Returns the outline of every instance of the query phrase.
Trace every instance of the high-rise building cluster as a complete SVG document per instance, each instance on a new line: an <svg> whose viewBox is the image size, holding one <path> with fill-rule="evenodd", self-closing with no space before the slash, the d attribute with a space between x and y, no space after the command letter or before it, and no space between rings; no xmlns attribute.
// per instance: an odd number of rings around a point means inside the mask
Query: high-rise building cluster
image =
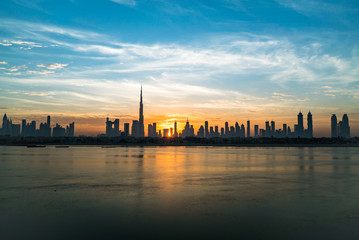
<svg viewBox="0 0 359 240"><path fill-rule="evenodd" d="M251 123L249 119L245 124L236 122L234 126L230 126L226 121L224 127L219 128L219 126L209 126L209 122L205 120L204 125L201 125L196 134L193 126L189 123L188 118L183 130L179 134L177 127L177 122L174 122L174 128L168 128L157 131L157 123L148 124L148 137L180 137L184 138L189 137L210 138L217 137L229 138L234 137L238 137L243 138L247 137L285 138L313 138L313 117L310 111L308 112L306 122L306 129L304 126L304 120L303 115L300 111L297 116L297 122L293 128L284 123L281 128L277 128L275 121L266 121L263 128L259 128L259 125L254 125L253 131L253 135L251 135ZM344 113L343 120L338 123L335 115L333 113L332 120L332 137L337 137L350 138L350 131L349 122L347 114ZM131 136L136 137L144 137L144 124L142 91L142 87L141 85L140 99L139 120L133 120L131 130ZM129 123L125 123L124 128L125 133L121 133L119 129L119 118L112 122L107 118L106 125L106 136L118 136L122 135L126 136L130 136L129 129Z"/></svg>
<svg viewBox="0 0 359 240"><path fill-rule="evenodd" d="M346 138L350 138L350 132L349 119L347 115L348 114L344 114L341 122L340 120L338 124L337 118L335 114L333 114L331 118L331 137L334 138L341 137Z"/></svg>
<svg viewBox="0 0 359 240"><path fill-rule="evenodd" d="M243 138L247 137L286 138L313 138L313 118L310 111L307 115L306 127L305 129L303 115L300 111L297 116L297 122L292 129L287 124L283 124L281 128L277 128L275 121L266 121L263 128L259 128L259 125L254 125L253 135L251 135L251 123L249 119L246 123L246 127L243 123L236 122L234 126L230 126L228 122L225 122L224 127L214 126L209 126L209 122L205 120L204 125L201 125L196 133L194 127L190 124L188 118L183 130L179 133L177 127L177 122L175 122L173 127L160 130L157 129L157 123L148 124L148 137L180 137L184 138L188 137L211 138L218 137L229 138L236 137ZM51 130L51 119L48 115L47 121L39 124L39 129L36 128L36 120L29 123L24 119L21 124L15 124L4 114L2 126L0 130L0 135L7 136L14 136L65 137L74 137L74 121L64 128L57 123ZM123 131L120 130L120 120L116 119L112 122L107 116L106 123L106 137L131 136L140 138L145 136L143 105L142 86L141 87L140 95L139 116L138 120L133 120L131 128L129 123L124 123ZM336 115L334 113L331 118L331 138L339 137L346 138L350 138L350 132L349 119L347 114L343 115L342 120L338 123Z"/></svg>
<svg viewBox="0 0 359 240"><path fill-rule="evenodd" d="M120 124L120 120L119 119L115 119L115 121L109 121L109 119L107 116L106 123L106 136L109 137L126 136L130 136L130 127L129 123L124 123L124 131L122 132L119 128ZM131 136L136 137L143 137L145 136L144 129L144 123L143 106L142 87L141 85L140 97L139 116L139 120L133 120L131 128ZM154 129L152 125L151 129ZM154 128L156 128L155 124Z"/></svg>
<svg viewBox="0 0 359 240"><path fill-rule="evenodd" d="M29 136L36 137L74 137L74 131L75 123L73 122L64 128L57 123L53 129L51 127L51 117L47 115L47 121L44 123L40 123L39 128L36 128L36 121L32 121L28 124L25 118L22 120L21 124L13 124L12 120L8 119L6 112L3 117L2 127L0 130L0 135L7 136L18 136L29 137Z"/></svg>
<svg viewBox="0 0 359 240"><path fill-rule="evenodd" d="M283 129L277 129L275 125L275 121L265 121L265 129L259 129L259 125L254 125L254 133L253 137L267 137L282 138L286 137L295 138L299 137L302 138L313 138L313 123L312 114L309 112L307 116L307 129L304 129L303 118L303 114L300 112L297 117L297 123L294 127L294 131L290 130L292 129L285 124L283 124ZM249 119L246 123L246 125L236 122L234 126L230 126L228 122L225 122L225 126L219 130L219 126L209 126L208 121L205 121L204 125L205 126L201 125L196 135L194 133L193 126L187 121L185 128L182 132L181 137L195 136L202 138L223 137L228 138L235 137L239 137L243 138L247 137L251 137L251 125Z"/></svg>

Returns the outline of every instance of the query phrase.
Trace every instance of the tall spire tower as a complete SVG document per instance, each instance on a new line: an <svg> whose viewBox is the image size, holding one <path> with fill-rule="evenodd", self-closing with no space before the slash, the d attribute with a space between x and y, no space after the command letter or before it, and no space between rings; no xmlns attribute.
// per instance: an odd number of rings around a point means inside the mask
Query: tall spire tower
<svg viewBox="0 0 359 240"><path fill-rule="evenodd" d="M143 107L142 90L142 83L141 85L140 100L139 117L139 128L138 137L144 137L144 124Z"/></svg>

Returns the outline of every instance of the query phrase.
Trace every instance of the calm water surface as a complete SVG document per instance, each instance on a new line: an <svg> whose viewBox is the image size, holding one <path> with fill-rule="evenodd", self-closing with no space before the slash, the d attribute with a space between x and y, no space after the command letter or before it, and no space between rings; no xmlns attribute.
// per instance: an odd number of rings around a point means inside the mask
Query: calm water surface
<svg viewBox="0 0 359 240"><path fill-rule="evenodd" d="M84 147L56 148L52 146L43 148L10 147L0 146L0 239L7 239L189 239L211 238L216 239L359 239L359 148L315 148L175 147L118 147L114 148Z"/></svg>

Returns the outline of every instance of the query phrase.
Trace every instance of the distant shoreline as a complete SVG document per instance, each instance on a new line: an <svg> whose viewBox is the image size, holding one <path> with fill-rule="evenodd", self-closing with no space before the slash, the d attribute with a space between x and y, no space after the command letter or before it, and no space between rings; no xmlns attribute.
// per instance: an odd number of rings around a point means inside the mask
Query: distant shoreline
<svg viewBox="0 0 359 240"><path fill-rule="evenodd" d="M302 148L309 147L315 148L316 147L359 147L359 144L220 144L216 145L192 144L139 144L126 144L110 145L88 144L68 144L67 147L95 147L108 148L131 147L251 147L256 148L267 147L271 148L296 147ZM45 144L44 147L52 147L61 146L63 145L51 144ZM1 146L19 146L28 147L28 145L0 145Z"/></svg>
<svg viewBox="0 0 359 240"><path fill-rule="evenodd" d="M213 146L220 147L302 147L359 147L359 138L357 137L345 139L343 138L263 138L193 138L151 138L147 137L143 138L125 137L0 137L0 146L26 146L33 147L56 146L62 148L65 146L99 146L108 148L113 147L130 146L128 147L140 146L138 147L147 146L204 146L209 147Z"/></svg>

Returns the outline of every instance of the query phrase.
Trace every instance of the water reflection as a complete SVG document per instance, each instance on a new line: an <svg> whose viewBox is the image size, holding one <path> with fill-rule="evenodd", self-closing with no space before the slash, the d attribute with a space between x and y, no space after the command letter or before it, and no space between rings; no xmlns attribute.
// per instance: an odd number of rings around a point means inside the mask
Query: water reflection
<svg viewBox="0 0 359 240"><path fill-rule="evenodd" d="M120 147L112 148L90 147L72 147L65 149L50 147L35 149L29 149L21 147L0 147L0 209L19 221L18 213L29 213L29 216L37 215L46 222L53 220L59 221L58 216L72 217L87 225L87 219L78 218L78 215L88 216L92 219L102 219L98 224L120 229L125 235L137 230L132 226L140 226L156 236L164 231L175 232L178 228L186 229L177 235L183 238L190 233L200 237L207 235L220 238L219 233L229 236L256 237L261 239L265 237L288 238L308 238L308 234L330 238L332 229L343 232L346 227L359 222L359 175L359 150L355 148L288 148L184 147ZM8 224L6 218L0 216L0 224ZM315 232L316 228L324 231ZM218 231L219 227L226 232ZM138 233L141 238L147 237ZM121 223L115 227L113 223ZM165 226L165 230L157 226Z"/></svg>

